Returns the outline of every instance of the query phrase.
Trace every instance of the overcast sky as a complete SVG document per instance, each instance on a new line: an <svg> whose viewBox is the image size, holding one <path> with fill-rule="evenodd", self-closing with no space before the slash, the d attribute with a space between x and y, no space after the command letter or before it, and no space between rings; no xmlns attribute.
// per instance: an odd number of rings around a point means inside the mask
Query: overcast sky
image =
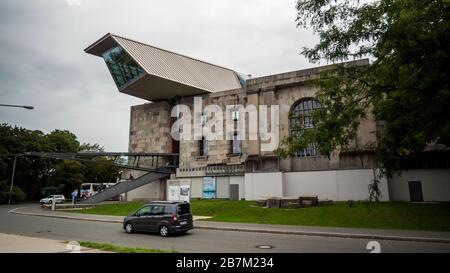
<svg viewBox="0 0 450 273"><path fill-rule="evenodd" d="M102 59L85 53L82 50L108 32L113 33L230 68L243 73L260 76L312 67L300 54L302 46L312 46L316 40L310 31L296 28L295 0L146 0L0 0L0 104L32 105L36 109L30 110L0 107L0 122L48 132L54 129L67 129L76 134L81 142L99 143L108 151L127 151L130 106L147 102L140 99L119 93ZM68 5L77 2L81 5Z"/></svg>

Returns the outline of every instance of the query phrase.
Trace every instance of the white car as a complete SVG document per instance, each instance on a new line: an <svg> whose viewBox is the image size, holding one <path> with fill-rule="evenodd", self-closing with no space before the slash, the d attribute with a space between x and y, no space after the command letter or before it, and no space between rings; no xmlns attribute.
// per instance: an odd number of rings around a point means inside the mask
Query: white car
<svg viewBox="0 0 450 273"><path fill-rule="evenodd" d="M50 195L40 200L40 203L43 204L51 204L54 198L55 202L56 203L64 203L65 201L65 197L62 195Z"/></svg>

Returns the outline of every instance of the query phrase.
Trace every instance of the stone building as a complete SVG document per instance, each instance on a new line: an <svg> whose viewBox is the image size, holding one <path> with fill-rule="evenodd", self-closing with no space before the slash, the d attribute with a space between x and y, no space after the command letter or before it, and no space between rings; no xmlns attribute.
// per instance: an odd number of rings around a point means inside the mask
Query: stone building
<svg viewBox="0 0 450 273"><path fill-rule="evenodd" d="M356 137L347 151L335 151L330 158L319 155L314 145L296 153L295 157L288 159L278 158L273 149L267 148L270 141L278 142L291 133L292 116L300 114L304 117L319 105L314 98L317 88L308 84L309 80L320 76L320 72L331 67L324 66L255 78L250 78L232 70L115 35L107 34L85 50L89 54L103 57L120 92L148 100L146 104L131 107L129 152L179 153L179 167L170 180L151 183L127 193L127 200L142 199L150 200L168 198L168 183L184 183L190 185L191 198L214 198L255 200L271 196L282 197L297 197L303 195L318 195L320 199L345 200L362 200L368 198L368 185L373 178L374 166L373 158L378 124L371 118L362 120ZM172 125L180 118L179 113L173 118L172 111L176 105L185 105L193 110L195 98L201 98L203 110L209 105L218 105L224 112L222 119L225 128L227 122L243 122L248 130L242 131L237 130L228 139L208 140L202 136L196 139L176 141L171 136ZM442 201L450 199L450 169L427 169L419 167L400 176L381 180L382 200L411 200ZM255 106L257 120L261 119L259 106L264 105L268 107L268 128L278 130L269 142L251 135L250 126L258 126L260 122L250 121L251 114L244 111L224 111L228 106ZM274 105L279 108L278 127L272 124L270 107ZM369 66L369 61L365 59L346 63L352 66ZM205 185L213 181L214 186L213 193L205 194ZM194 114L190 117L194 125L197 118ZM133 171L136 178L140 173Z"/></svg>

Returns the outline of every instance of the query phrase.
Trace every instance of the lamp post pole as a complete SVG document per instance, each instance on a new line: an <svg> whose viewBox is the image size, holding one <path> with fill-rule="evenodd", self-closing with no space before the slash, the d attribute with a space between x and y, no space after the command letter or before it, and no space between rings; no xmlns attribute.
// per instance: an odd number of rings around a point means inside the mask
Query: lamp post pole
<svg viewBox="0 0 450 273"><path fill-rule="evenodd" d="M14 158L13 168L11 182L9 196L8 205L12 204L11 203L11 199L13 186L15 173L15 170L17 158L18 157L23 155L18 154L20 155L15 155ZM34 108L33 106L25 105L16 105L4 104L0 104L0 107L13 107L22 108L30 110L33 110Z"/></svg>
<svg viewBox="0 0 450 273"><path fill-rule="evenodd" d="M11 199L13 186L14 180L15 172L17 157L21 155L15 155L14 158L13 168L11 182L9 196L8 206L9 205L11 204Z"/></svg>

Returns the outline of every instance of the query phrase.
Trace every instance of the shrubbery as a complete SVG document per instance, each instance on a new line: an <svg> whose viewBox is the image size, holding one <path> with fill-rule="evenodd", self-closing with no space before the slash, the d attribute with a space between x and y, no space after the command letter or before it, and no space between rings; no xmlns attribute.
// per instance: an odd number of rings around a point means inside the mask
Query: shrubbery
<svg viewBox="0 0 450 273"><path fill-rule="evenodd" d="M0 181L0 204L7 204L9 200L9 186L6 181ZM19 203L23 202L26 198L26 195L19 187L13 186L11 197L11 203Z"/></svg>

